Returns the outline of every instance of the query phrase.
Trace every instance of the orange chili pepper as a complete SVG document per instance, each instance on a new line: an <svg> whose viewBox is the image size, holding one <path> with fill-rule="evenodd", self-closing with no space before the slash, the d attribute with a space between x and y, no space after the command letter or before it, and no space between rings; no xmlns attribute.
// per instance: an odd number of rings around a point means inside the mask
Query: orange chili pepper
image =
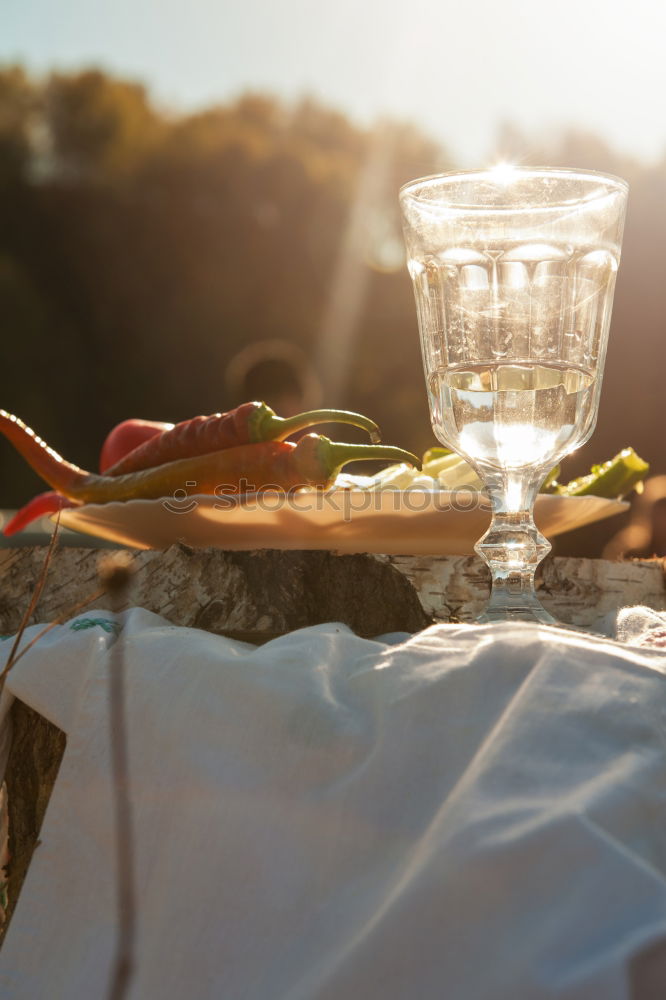
<svg viewBox="0 0 666 1000"><path fill-rule="evenodd" d="M239 446L175 461L119 476L99 475L85 471L63 459L18 418L0 410L0 431L8 438L36 472L58 493L80 503L101 503L141 498L154 499L171 496L177 492L188 495L229 493L273 488L288 491L304 486L327 487L334 481L341 468L350 461L374 459L389 461L405 461L419 466L416 456L393 446L339 443L317 434L306 435L297 442L271 441Z"/></svg>
<svg viewBox="0 0 666 1000"><path fill-rule="evenodd" d="M324 409L309 411L287 418L278 417L264 402L246 403L227 413L196 417L179 423L153 435L147 434L147 439L108 468L101 469L108 475L117 476L177 460L214 452L241 445L272 440L284 440L292 434L317 424L333 422L353 425L367 430L373 443L379 441L378 427L372 420L360 414L332 409Z"/></svg>

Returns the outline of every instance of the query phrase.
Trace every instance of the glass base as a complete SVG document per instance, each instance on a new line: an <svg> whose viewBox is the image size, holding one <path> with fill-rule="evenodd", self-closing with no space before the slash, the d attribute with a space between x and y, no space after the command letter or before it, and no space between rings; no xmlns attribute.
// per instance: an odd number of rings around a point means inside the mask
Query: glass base
<svg viewBox="0 0 666 1000"><path fill-rule="evenodd" d="M523 601L518 605L514 606L498 602L495 606L491 600L484 611L476 620L477 624L493 623L509 621L520 621L551 625L561 624L536 600L532 603L527 604Z"/></svg>
<svg viewBox="0 0 666 1000"><path fill-rule="evenodd" d="M551 549L550 544L534 524L531 509L514 512L495 512L488 530L475 546L476 551L486 562L491 572L491 592L489 601L482 615L476 620L480 623L491 623L505 621L524 621L551 625L559 623L541 604L535 594L534 577L538 564Z"/></svg>

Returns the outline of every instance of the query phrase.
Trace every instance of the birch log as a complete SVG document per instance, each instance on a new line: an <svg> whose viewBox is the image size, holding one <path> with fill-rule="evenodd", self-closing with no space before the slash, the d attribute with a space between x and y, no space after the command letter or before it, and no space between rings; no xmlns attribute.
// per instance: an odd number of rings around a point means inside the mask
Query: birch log
<svg viewBox="0 0 666 1000"><path fill-rule="evenodd" d="M231 552L174 545L166 551L134 551L135 576L131 602L162 615L175 624L260 640L298 628L327 621L341 621L362 635L377 635L387 631L416 631L432 621L473 621L487 600L489 584L486 566L473 556L410 556L340 555L326 551L288 551L270 550ZM550 556L545 562L537 587L542 602L560 622L591 628L600 618L622 606L644 604L656 610L666 610L664 559L619 562ZM92 549L63 548L56 551L33 621L48 621L71 614L80 603L91 600L90 607L109 608L108 599L98 593L97 569L99 553ZM0 549L0 632L16 631L38 580L44 560L44 548Z"/></svg>
<svg viewBox="0 0 666 1000"><path fill-rule="evenodd" d="M666 610L666 581L664 559L634 560L625 562L564 557L546 559L537 584L538 597L549 612L561 623L591 629L622 607L644 605L656 610ZM482 611L489 595L489 576L484 564L475 557L451 557L391 556L386 558L411 581L417 592L424 611L435 620L472 622Z"/></svg>

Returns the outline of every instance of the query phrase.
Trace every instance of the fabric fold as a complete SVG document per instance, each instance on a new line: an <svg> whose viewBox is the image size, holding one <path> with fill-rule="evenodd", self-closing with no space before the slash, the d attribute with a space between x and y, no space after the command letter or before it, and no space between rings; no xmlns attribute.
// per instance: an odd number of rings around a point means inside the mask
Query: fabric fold
<svg viewBox="0 0 666 1000"><path fill-rule="evenodd" d="M115 944L113 805L107 729L109 652L114 641L122 643L128 690L127 715L137 861L138 965L129 997L261 1000L326 1000L343 996L397 1000L424 998L630 1000L631 963L666 936L666 656L579 633L528 625L434 626L413 637L361 639L340 623L305 628L259 647L172 625L158 616L135 608L118 620L104 611L78 617L93 624L54 629L19 661L8 677L8 689L68 732L67 747L31 868L0 957L0 994L8 1000L32 1000L39 996L80 1000L105 995Z"/></svg>

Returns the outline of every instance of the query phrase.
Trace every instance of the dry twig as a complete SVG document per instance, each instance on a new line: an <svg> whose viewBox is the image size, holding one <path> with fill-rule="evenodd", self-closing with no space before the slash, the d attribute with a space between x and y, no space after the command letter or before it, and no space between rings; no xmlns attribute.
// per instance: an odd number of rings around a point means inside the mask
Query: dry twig
<svg viewBox="0 0 666 1000"><path fill-rule="evenodd" d="M0 694L2 693L7 675L14 665L18 658L18 649L25 630L42 594L48 572L48 569L56 547L60 522L60 511L57 511L54 529L49 543L41 571L28 606L22 618L5 666L0 675Z"/></svg>
<svg viewBox="0 0 666 1000"><path fill-rule="evenodd" d="M117 878L118 934L115 959L109 993L109 1000L122 1000L127 994L135 964L135 935L136 915L134 877L134 853L125 708L125 675L123 651L123 635L121 630L110 651L110 734L115 803ZM100 577L111 599L112 610L117 614L124 609L131 578L129 556L124 553L118 553L105 559L100 569Z"/></svg>

